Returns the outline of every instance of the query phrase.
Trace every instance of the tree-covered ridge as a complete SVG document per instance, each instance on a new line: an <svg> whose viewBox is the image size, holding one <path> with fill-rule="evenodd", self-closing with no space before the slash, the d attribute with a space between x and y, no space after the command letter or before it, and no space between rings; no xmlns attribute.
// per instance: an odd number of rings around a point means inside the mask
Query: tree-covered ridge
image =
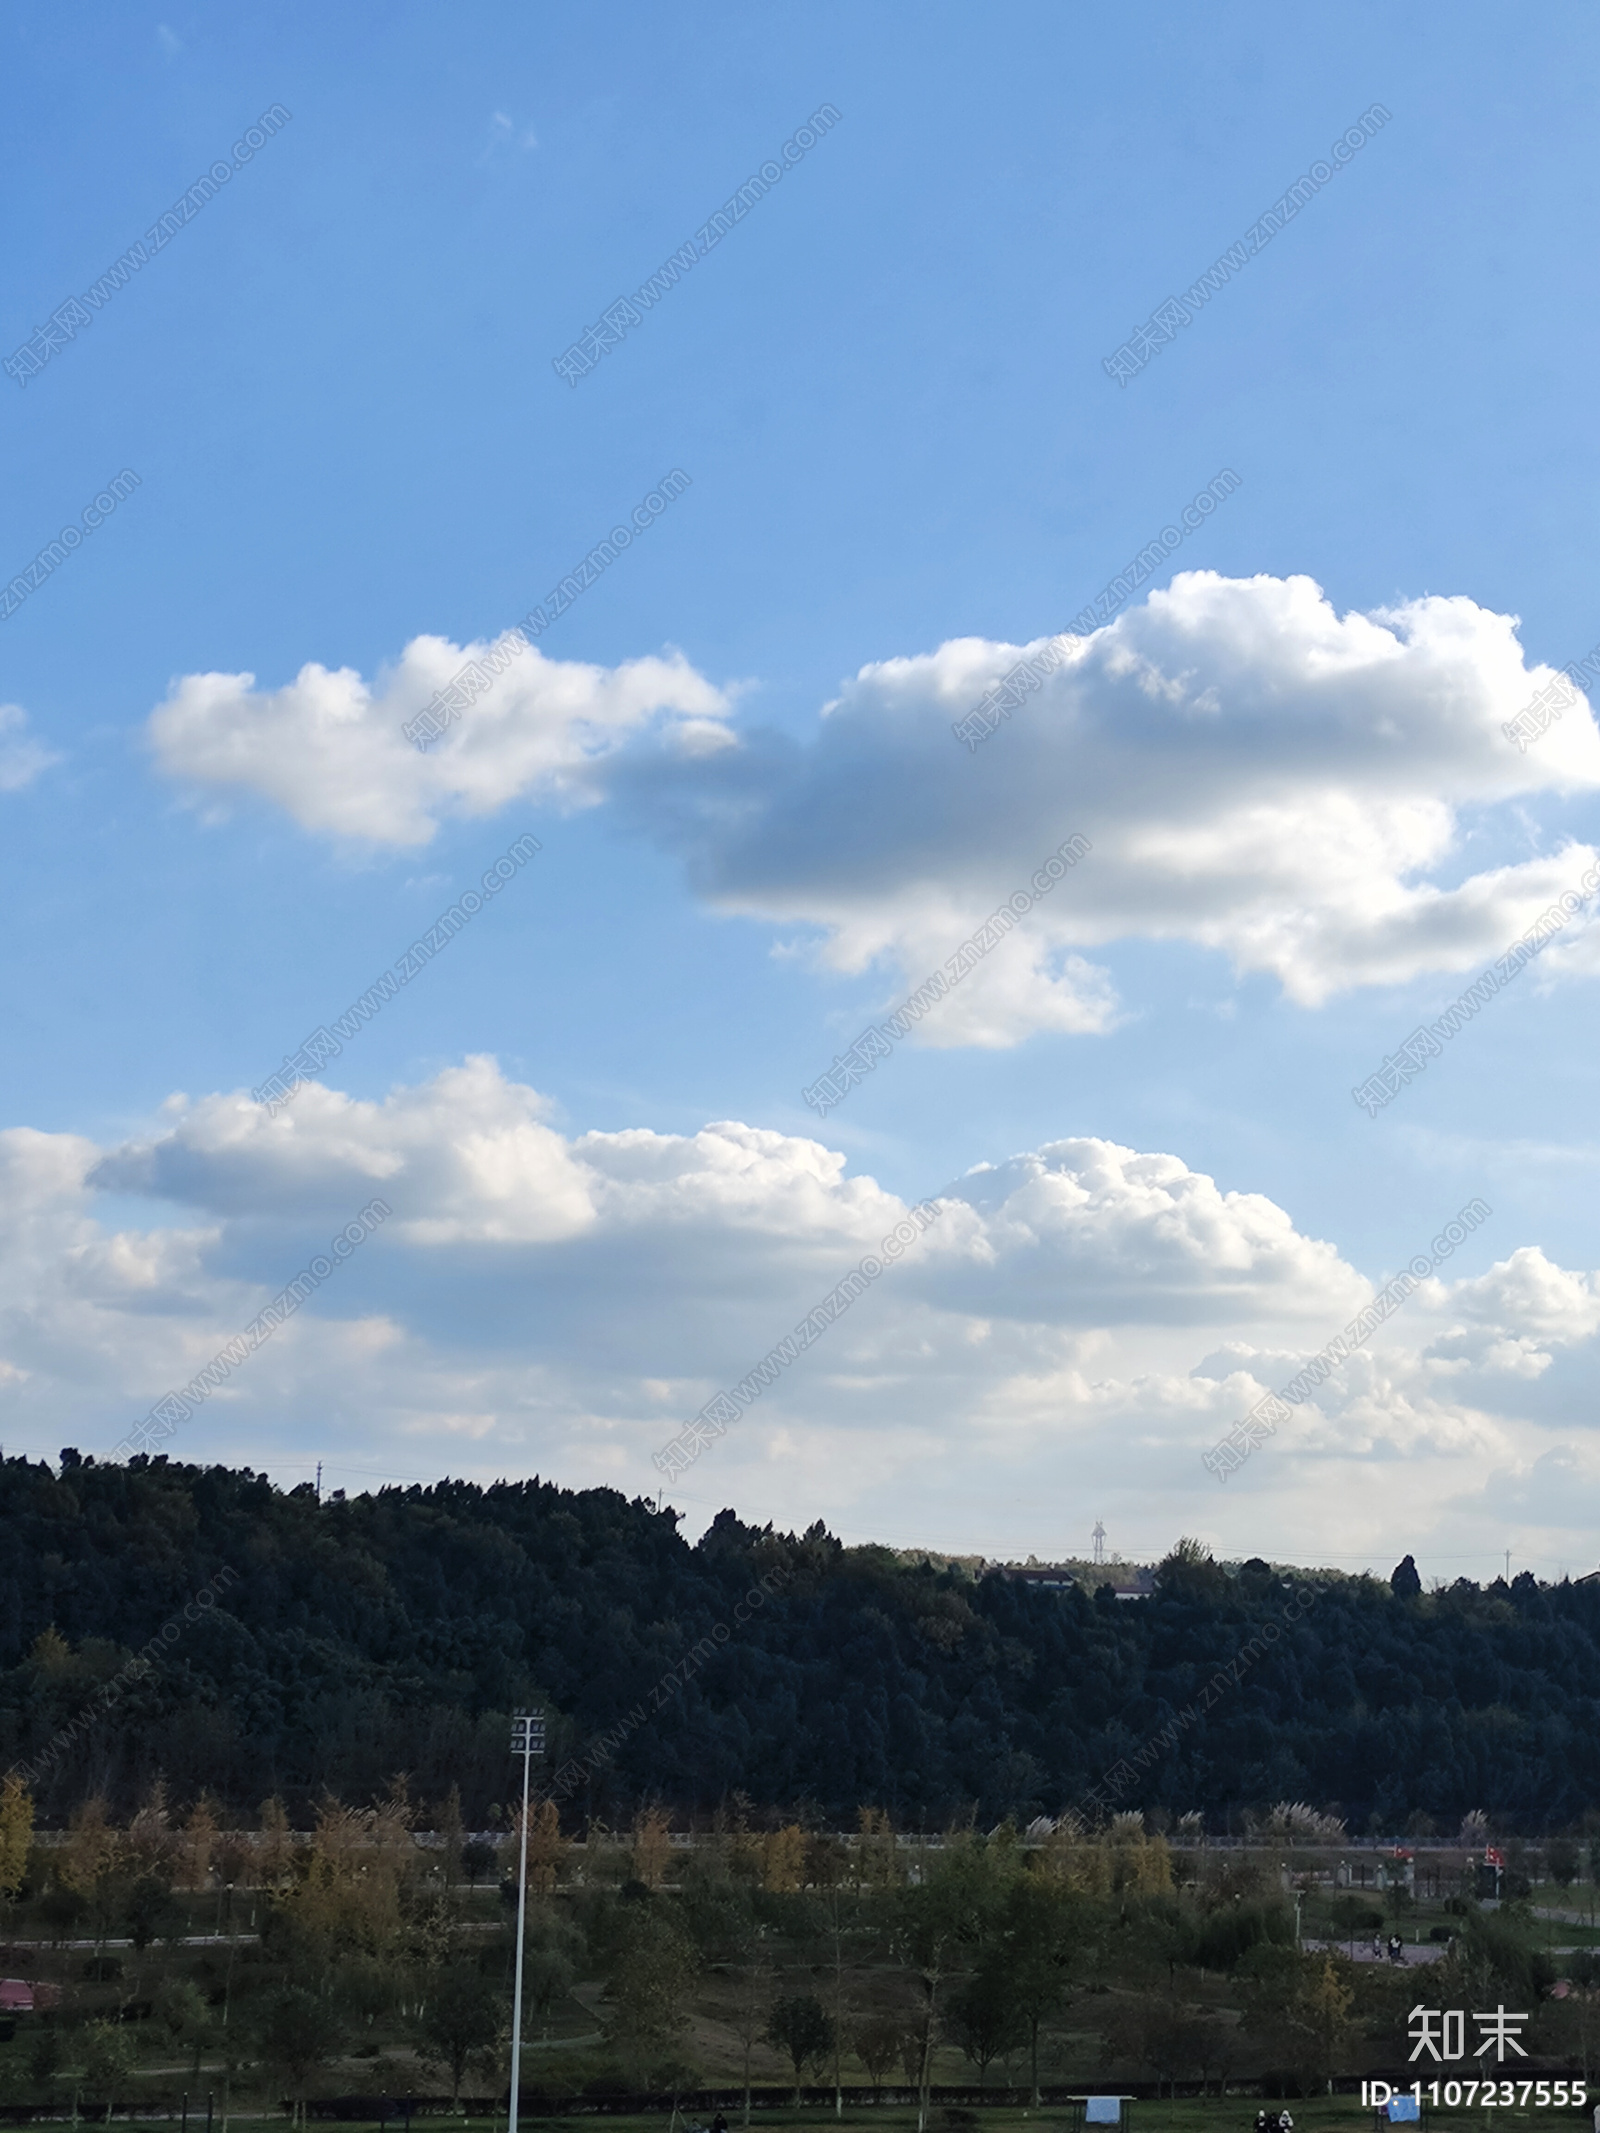
<svg viewBox="0 0 1600 2133"><path fill-rule="evenodd" d="M128 1808L160 1772L179 1799L208 1789L232 1809L280 1792L300 1817L325 1786L347 1798L376 1798L400 1769L424 1799L459 1784L469 1824L507 1798L507 1713L535 1701L551 1712L551 1770L581 1768L563 1812L618 1821L646 1798L704 1813L734 1795L852 1827L863 1804L887 1809L902 1827L1062 1813L1123 1767L1116 1806L1203 1812L1216 1828L1246 1808L1289 1798L1335 1807L1356 1831L1430 1815L1444 1828L1480 1805L1532 1827L1569 1822L1594 1802L1600 1743L1600 1586L1516 1581L1409 1596L1376 1579L1278 1571L1257 1560L1229 1573L1190 1549L1169 1557L1149 1601L1038 1589L1000 1573L906 1563L884 1548L846 1549L819 1527L800 1537L747 1527L726 1511L693 1548L677 1532L677 1514L608 1490L447 1482L319 1503L309 1487L283 1493L254 1473L157 1461L107 1466L65 1454L60 1472L18 1458L0 1463L0 1765L27 1762L47 1817L97 1789ZM176 1621L152 1664L129 1663Z"/></svg>

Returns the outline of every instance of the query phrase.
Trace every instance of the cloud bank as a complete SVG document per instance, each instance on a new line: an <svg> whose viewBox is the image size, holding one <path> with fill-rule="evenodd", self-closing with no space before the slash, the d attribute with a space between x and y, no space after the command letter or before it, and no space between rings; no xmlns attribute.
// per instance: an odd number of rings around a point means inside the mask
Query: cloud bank
<svg viewBox="0 0 1600 2133"><path fill-rule="evenodd" d="M561 1131L540 1096L479 1057L374 1103L314 1085L274 1118L239 1093L173 1100L149 1133L114 1147L18 1127L0 1135L0 1373L8 1440L105 1452L169 1387L186 1383L375 1192L393 1214L292 1321L207 1401L171 1446L174 1457L236 1459L290 1474L329 1454L380 1472L544 1473L654 1493L653 1453L718 1389L737 1379L906 1214L905 1203L818 1141L725 1121L693 1134ZM1600 1330L1600 1279L1524 1247L1457 1281L1431 1280L1222 1493L1202 1473L1199 1453L1361 1307L1376 1284L1262 1195L1226 1190L1173 1156L1072 1137L973 1171L936 1194L940 1219L681 1482L694 1522L725 1501L787 1523L822 1515L856 1533L1015 1552L1075 1546L1097 1512L1153 1546L1197 1525L1222 1547L1332 1553L1421 1546L1433 1526L1502 1547L1507 1502L1519 1503L1522 1543L1584 1562L1600 1467L1586 1387ZM112 1219L108 1194L149 1207L144 1227Z"/></svg>

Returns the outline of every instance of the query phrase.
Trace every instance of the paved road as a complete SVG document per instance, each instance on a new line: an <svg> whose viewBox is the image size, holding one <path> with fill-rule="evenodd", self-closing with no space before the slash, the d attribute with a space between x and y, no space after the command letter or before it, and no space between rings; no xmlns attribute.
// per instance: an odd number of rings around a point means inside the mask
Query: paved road
<svg viewBox="0 0 1600 2133"><path fill-rule="evenodd" d="M1308 1950L1341 1954L1359 1963L1388 1962L1387 1954L1381 1957L1375 1955L1371 1941L1318 1941L1307 1939L1301 1944ZM1446 1943L1423 1943L1402 1945L1400 1960L1395 1967L1420 1967L1439 1961L1446 1951Z"/></svg>
<svg viewBox="0 0 1600 2133"><path fill-rule="evenodd" d="M92 1938L65 1940L39 1939L8 1939L0 1942L0 1956L15 1950L32 1949L40 1950L77 1949L94 1951L132 1948L134 1944L131 1938L112 1937L102 1940ZM185 1936L176 1944L190 1947L240 1945L257 1942L260 1936L253 1931L231 1935L211 1934Z"/></svg>

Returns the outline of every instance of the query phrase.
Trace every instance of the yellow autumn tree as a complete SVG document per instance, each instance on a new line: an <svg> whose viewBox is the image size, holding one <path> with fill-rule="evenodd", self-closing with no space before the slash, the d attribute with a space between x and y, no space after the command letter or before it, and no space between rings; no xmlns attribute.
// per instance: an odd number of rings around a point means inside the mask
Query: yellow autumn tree
<svg viewBox="0 0 1600 2133"><path fill-rule="evenodd" d="M112 1932L119 1906L120 1872L126 1855L122 1835L111 1825L104 1796L96 1794L84 1802L71 1816L65 1838L54 1854L55 1876L64 1887L86 1900L89 1918L98 1945Z"/></svg>
<svg viewBox="0 0 1600 2133"><path fill-rule="evenodd" d="M355 1811L328 1794L322 1800L310 1843L297 1858L298 1876L280 1899L285 1913L332 1951L383 1955L395 1945L401 1932L400 1887L415 1865L415 1851L404 1803L392 1797L382 1808Z"/></svg>
<svg viewBox="0 0 1600 2133"><path fill-rule="evenodd" d="M1138 1893L1158 1894L1170 1892L1174 1885L1171 1853L1163 1835L1150 1833L1140 1845L1130 1848L1120 1868L1125 1877L1120 1885Z"/></svg>
<svg viewBox="0 0 1600 2133"><path fill-rule="evenodd" d="M1327 2080L1342 2062L1350 2037L1350 2012L1354 1999L1354 1988L1341 1973L1342 1966L1329 1954L1301 1987L1293 2011L1295 2024L1306 2036L1313 2068L1320 2079Z"/></svg>
<svg viewBox="0 0 1600 2133"><path fill-rule="evenodd" d="M528 1838L528 1889L536 1895L549 1895L558 1885L561 1867L569 1848L560 1831L559 1809L553 1800L545 1800L530 1808ZM514 1837L520 1846L520 1827L514 1831Z"/></svg>
<svg viewBox="0 0 1600 2133"><path fill-rule="evenodd" d="M151 1784L141 1805L130 1821L126 1836L131 1865L137 1873L160 1875L169 1870L175 1848L167 1802L165 1780L158 1775Z"/></svg>
<svg viewBox="0 0 1600 2133"><path fill-rule="evenodd" d="M897 1885L901 1879L900 1860L893 1826L888 1813L875 1807L863 1806L858 1811L858 1836L853 1849L854 1877L860 1887L882 1889Z"/></svg>
<svg viewBox="0 0 1600 2133"><path fill-rule="evenodd" d="M671 1855L670 1828L667 1817L658 1809L648 1809L635 1819L629 1869L633 1877L650 1889L660 1888L665 1878Z"/></svg>
<svg viewBox="0 0 1600 2133"><path fill-rule="evenodd" d="M807 1848L805 1834L797 1825L789 1825L769 1834L763 1839L761 1866L763 1887L768 1893L797 1894L803 1885Z"/></svg>
<svg viewBox="0 0 1600 2133"><path fill-rule="evenodd" d="M260 1834L255 1854L259 1879L264 1887L276 1888L286 1881L292 1872L295 1850L293 1833L283 1801L275 1795L262 1803L260 1811Z"/></svg>
<svg viewBox="0 0 1600 2133"><path fill-rule="evenodd" d="M1038 1851L1036 1871L1061 1888L1093 1896L1109 1895L1112 1884L1111 1854L1109 1846L1086 1831L1075 1818L1066 1817L1055 1827Z"/></svg>
<svg viewBox="0 0 1600 2133"><path fill-rule="evenodd" d="M194 1803L183 1825L182 1840L178 1853L180 1885L197 1890L206 1888L209 1884L213 1854L219 1834L214 1804L209 1794L203 1791Z"/></svg>
<svg viewBox="0 0 1600 2133"><path fill-rule="evenodd" d="M393 1781L389 1800L364 1818L368 1842L382 1871L393 1879L396 1887L416 1876L420 1858L413 1834L417 1815L409 1799L406 1780L403 1775Z"/></svg>
<svg viewBox="0 0 1600 2133"><path fill-rule="evenodd" d="M81 1896L93 1897L120 1865L123 1854L123 1839L110 1823L105 1796L93 1794L71 1813L65 1839L55 1853L55 1871L60 1883Z"/></svg>
<svg viewBox="0 0 1600 2133"><path fill-rule="evenodd" d="M13 1772L0 1783L0 1900L14 1900L24 1881L32 1840L34 1817L34 1805L31 1794L22 1779Z"/></svg>
<svg viewBox="0 0 1600 2133"><path fill-rule="evenodd" d="M29 1662L40 1672L48 1677L57 1677L81 1671L81 1663L75 1658L70 1645L52 1623L36 1637L29 1653Z"/></svg>
<svg viewBox="0 0 1600 2133"><path fill-rule="evenodd" d="M1112 1885L1116 1890L1134 1893L1164 1893L1172 1888L1171 1855L1163 1837L1146 1831L1142 1813L1132 1811L1115 1815L1103 1841L1109 1848Z"/></svg>
<svg viewBox="0 0 1600 2133"><path fill-rule="evenodd" d="M452 1782L438 1818L438 1832L442 1840L442 1868L447 1886L453 1886L460 1877L464 1830L459 1785Z"/></svg>

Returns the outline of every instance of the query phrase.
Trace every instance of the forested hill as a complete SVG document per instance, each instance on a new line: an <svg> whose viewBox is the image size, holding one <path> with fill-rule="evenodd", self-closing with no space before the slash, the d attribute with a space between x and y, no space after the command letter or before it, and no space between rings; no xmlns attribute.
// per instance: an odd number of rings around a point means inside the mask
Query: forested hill
<svg viewBox="0 0 1600 2133"><path fill-rule="evenodd" d="M179 1800L208 1788L235 1811L280 1792L299 1818L321 1789L366 1801L403 1770L424 1802L459 1784L468 1825L481 1825L511 1787L506 1713L534 1702L551 1712L551 1765L569 1769L564 1816L620 1821L644 1798L706 1811L742 1792L757 1807L806 1808L841 1826L873 1804L907 1828L1061 1812L1123 1763L1114 1804L1204 1811L1218 1830L1242 1808L1300 1798L1387 1833L1421 1810L1447 1828L1480 1805L1536 1829L1570 1820L1600 1799L1600 1586L1516 1581L1422 1596L1371 1580L1170 1558L1153 1598L1135 1602L900 1562L884 1550L843 1548L819 1527L799 1538L750 1529L726 1511L692 1548L666 1513L608 1490L568 1491L536 1481L485 1488L454 1482L319 1503L308 1487L284 1493L251 1472L153 1462L105 1466L64 1453L60 1473L17 1458L0 1463L0 1765L30 1762L47 1820L98 1788L126 1809L160 1771ZM128 1663L173 1623L153 1665Z"/></svg>

